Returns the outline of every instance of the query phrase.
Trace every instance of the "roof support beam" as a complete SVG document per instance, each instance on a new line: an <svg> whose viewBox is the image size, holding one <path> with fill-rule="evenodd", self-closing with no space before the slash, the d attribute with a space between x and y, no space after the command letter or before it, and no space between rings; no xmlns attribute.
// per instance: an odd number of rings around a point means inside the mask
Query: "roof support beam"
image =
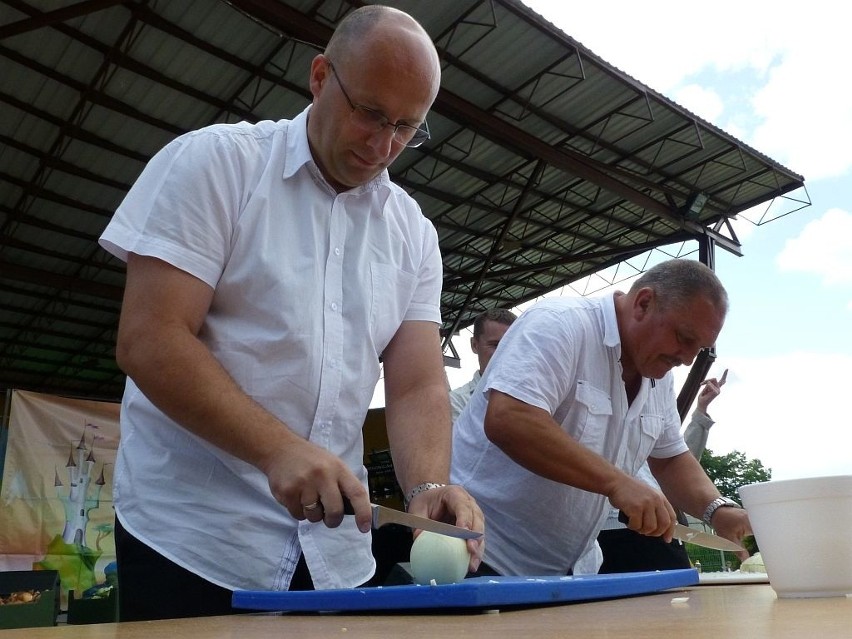
<svg viewBox="0 0 852 639"><path fill-rule="evenodd" d="M0 271L3 279L30 283L54 288L58 290L68 290L118 302L122 300L124 287L114 286L76 277L63 275L19 265L0 259Z"/></svg>
<svg viewBox="0 0 852 639"><path fill-rule="evenodd" d="M472 103L456 95L441 89L435 102L435 110L455 120L463 122L473 130L501 144L510 144L515 148L529 156L543 159L549 164L577 176L590 181L678 225L684 225L685 221L674 213L667 205L634 189L597 168L577 154L550 145L478 107Z"/></svg>
<svg viewBox="0 0 852 639"><path fill-rule="evenodd" d="M92 13L120 4L124 4L127 0L87 0L80 3L45 13L2 26L0 26L0 40L48 26Z"/></svg>
<svg viewBox="0 0 852 639"><path fill-rule="evenodd" d="M449 331L450 335L457 331L463 315L476 295L492 264L496 256L500 251L504 240L513 222L523 209L529 191L538 180L544 167L544 162L540 160L535 167L527 181L527 186L517 199L515 206L510 216L505 221L493 243L488 255L481 265L467 296L457 314ZM448 339L444 344L446 348Z"/></svg>
<svg viewBox="0 0 852 639"><path fill-rule="evenodd" d="M470 102L441 88L433 106L434 111L463 123L472 130L493 140L499 144L510 145L516 150L532 158L540 158L549 164L595 184L694 234L705 234L705 229L702 225L686 220L669 206L607 173L604 166L569 150L552 146L482 109ZM301 12L272 0L230 0L234 6L282 31L295 37L320 45L327 43L333 31Z"/></svg>
<svg viewBox="0 0 852 639"><path fill-rule="evenodd" d="M323 48L332 35L333 30L310 17L305 13L275 0L230 0L230 4L279 30L283 33L290 34L302 40Z"/></svg>

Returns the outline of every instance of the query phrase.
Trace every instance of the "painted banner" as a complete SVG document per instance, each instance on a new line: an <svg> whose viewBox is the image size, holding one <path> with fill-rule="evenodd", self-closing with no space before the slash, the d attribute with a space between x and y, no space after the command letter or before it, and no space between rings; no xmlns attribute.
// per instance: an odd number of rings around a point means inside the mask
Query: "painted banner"
<svg viewBox="0 0 852 639"><path fill-rule="evenodd" d="M0 494L0 570L57 570L61 577L63 602L69 590L74 590L76 597L111 580L115 568L114 515L112 496L112 476L119 439L119 404L86 400L69 399L23 391L13 391L11 397L7 448Z"/></svg>

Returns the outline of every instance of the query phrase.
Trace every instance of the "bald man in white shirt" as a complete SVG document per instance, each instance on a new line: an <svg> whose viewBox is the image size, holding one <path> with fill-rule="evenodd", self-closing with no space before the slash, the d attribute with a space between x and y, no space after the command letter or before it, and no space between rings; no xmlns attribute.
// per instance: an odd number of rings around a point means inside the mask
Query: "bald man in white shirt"
<svg viewBox="0 0 852 639"><path fill-rule="evenodd" d="M430 36L407 14L387 7L369 6L353 11L339 24L324 53L312 59L309 82L313 103L292 120L216 125L179 137L152 158L100 239L103 247L127 263L127 278L115 357L128 376L121 417L122 436L114 479L121 620L231 613L231 591L356 587L369 579L375 567L369 536L371 520L361 429L383 362L387 428L399 483L408 496L410 512L483 531L482 513L464 488L449 485L450 415L439 333L442 268L436 231L407 192L390 182L387 168L406 147L418 146L429 138L426 116L440 86L440 64ZM472 569L478 565L482 541L469 542ZM344 499L352 503L355 516L344 517Z"/></svg>

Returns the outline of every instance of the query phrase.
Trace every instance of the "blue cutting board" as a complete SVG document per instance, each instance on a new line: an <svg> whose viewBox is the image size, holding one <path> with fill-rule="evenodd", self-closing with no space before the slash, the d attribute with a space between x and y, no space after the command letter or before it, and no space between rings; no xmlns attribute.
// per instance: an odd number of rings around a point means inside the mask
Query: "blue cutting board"
<svg viewBox="0 0 852 639"><path fill-rule="evenodd" d="M270 611L352 611L410 609L489 608L607 599L652 593L671 588L695 585L699 583L698 571L691 569L677 570L578 576L508 577L480 577L466 579L460 583L434 586L424 585L407 585L361 588L290 592L272 591L234 591L232 599L234 608Z"/></svg>

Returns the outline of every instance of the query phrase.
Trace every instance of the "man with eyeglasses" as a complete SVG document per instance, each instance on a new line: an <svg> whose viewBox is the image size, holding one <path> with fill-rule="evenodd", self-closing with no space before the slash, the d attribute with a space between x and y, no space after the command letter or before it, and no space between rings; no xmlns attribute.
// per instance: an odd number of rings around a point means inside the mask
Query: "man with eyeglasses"
<svg viewBox="0 0 852 639"><path fill-rule="evenodd" d="M611 506L627 514L630 530L671 541L676 518L673 506L711 523L718 534L737 541L751 532L747 514L719 493L681 437L671 368L691 364L701 349L714 345L728 310L728 295L713 271L695 260L675 259L659 263L640 276L626 293L619 291L596 298L552 298L536 303L522 314L503 337L466 409L454 424L452 480L464 485L479 502L488 522L488 542L481 569L482 573L509 575L554 575L596 573L601 563L595 540ZM662 492L635 476L646 461Z"/></svg>
<svg viewBox="0 0 852 639"><path fill-rule="evenodd" d="M129 377L122 405L122 437L114 481L121 620L228 614L234 589L273 590L352 587L367 582L374 570L369 531L371 520L361 431L383 361L387 426L396 472L412 513L483 531L482 513L465 489L449 485L450 411L438 329L442 268L436 231L405 191L390 182L386 168L407 147L417 147L429 138L426 116L440 86L439 56L426 31L405 12L370 5L352 12L339 24L324 53L312 60L309 79L313 103L292 120L212 126L179 137L152 158L100 239L104 248L127 262L127 278L115 357ZM471 569L477 568L483 542L471 542ZM355 516L344 516L344 498L353 505Z"/></svg>

